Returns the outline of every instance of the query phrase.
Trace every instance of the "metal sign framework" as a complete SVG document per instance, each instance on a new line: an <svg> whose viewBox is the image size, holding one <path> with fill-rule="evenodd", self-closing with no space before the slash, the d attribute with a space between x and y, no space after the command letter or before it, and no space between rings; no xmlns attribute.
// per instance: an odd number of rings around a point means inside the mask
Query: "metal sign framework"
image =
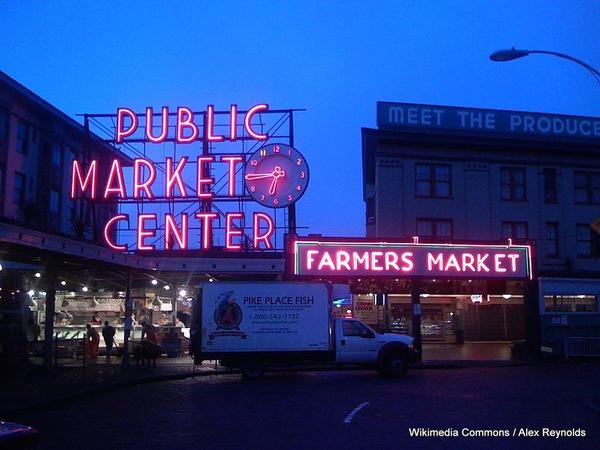
<svg viewBox="0 0 600 450"><path fill-rule="evenodd" d="M176 161L183 156L188 156L190 166L196 165L196 158L202 156L213 156L217 162L222 156L242 155L246 161L251 153L270 143L283 143L294 147L294 113L304 109L276 109L255 114L252 126L261 133L269 135L267 140L258 141L249 136L244 126L238 120L236 141L213 142L206 139L207 121L207 111L194 111L201 138L190 144L179 144L173 134L177 113L169 112L168 137L161 144L153 144L143 137L146 115L138 112L139 129L119 145L116 141L117 114L82 114L86 132L96 134L107 144L117 149L131 159L142 158L153 161L157 170L157 184L164 186L165 158L169 157ZM100 201L115 204L120 213L125 213L134 218L144 213L171 214L179 221L183 213L192 214L203 212L214 212L218 214L218 224L213 225L213 247L223 247L225 230L224 221L226 213L234 211L244 213L244 217L250 217L255 212L268 211L273 219L275 227L272 249L261 249L261 251L282 252L284 248L284 237L286 233L295 233L297 228L295 205L275 209L261 206L245 191L243 176L245 160L235 170L235 196L229 192L229 177L224 164L212 164L205 167L206 173L216 181L212 186L213 198L205 198L156 196L152 199L144 198L109 199ZM135 230L132 226L133 220L128 225L119 224L117 232L120 241L132 248L135 238ZM214 133L230 129L229 111L214 111ZM242 230L241 243L243 251L254 251L251 237L246 226L247 220L242 220L240 225ZM201 250L199 246L201 229L199 225L190 224L190 250ZM165 227L165 223L156 223L156 238L146 241L161 250ZM191 192L196 192L196 186L184 179L185 187ZM80 157L85 161L91 159L89 147ZM248 111L236 111L241 118ZM79 215L85 214L84 208L79 208ZM159 118L162 114L158 112L152 115ZM134 169L124 166L124 172ZM96 211L91 204L92 215ZM153 119L153 129L157 121ZM82 199L82 203L92 201Z"/></svg>

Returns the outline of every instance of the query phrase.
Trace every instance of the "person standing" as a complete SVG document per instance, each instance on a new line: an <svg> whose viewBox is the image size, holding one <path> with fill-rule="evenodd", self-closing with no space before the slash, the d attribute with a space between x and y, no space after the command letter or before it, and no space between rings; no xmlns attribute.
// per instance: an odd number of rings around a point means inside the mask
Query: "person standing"
<svg viewBox="0 0 600 450"><path fill-rule="evenodd" d="M116 331L114 327L110 325L108 321L105 321L102 330L102 336L103 336L106 348L106 352L107 360L110 360L111 353L114 343L114 338Z"/></svg>
<svg viewBox="0 0 600 450"><path fill-rule="evenodd" d="M97 359L99 343L100 339L98 331L93 327L89 324L86 325L87 331L87 340L89 359Z"/></svg>

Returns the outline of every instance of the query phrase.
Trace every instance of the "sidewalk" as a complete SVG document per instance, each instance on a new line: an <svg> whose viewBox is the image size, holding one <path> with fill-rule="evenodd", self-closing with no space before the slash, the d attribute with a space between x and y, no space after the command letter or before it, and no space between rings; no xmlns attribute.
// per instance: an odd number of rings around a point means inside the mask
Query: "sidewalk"
<svg viewBox="0 0 600 450"><path fill-rule="evenodd" d="M189 357L181 358L162 358L158 360L156 367L137 366L134 361L128 369L121 368L121 359L112 357L109 363L105 357L99 357L97 362L88 364L84 367L80 364L70 366L66 364L58 367L46 375L40 365L32 365L27 373L6 374L0 381L0 420L4 420L19 412L48 406L55 402L133 386L139 384L215 374L214 366L205 365L195 366Z"/></svg>

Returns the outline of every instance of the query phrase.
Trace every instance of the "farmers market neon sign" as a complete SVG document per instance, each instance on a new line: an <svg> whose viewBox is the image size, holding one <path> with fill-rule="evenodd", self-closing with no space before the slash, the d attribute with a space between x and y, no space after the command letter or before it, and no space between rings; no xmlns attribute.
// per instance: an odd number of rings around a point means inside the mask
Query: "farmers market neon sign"
<svg viewBox="0 0 600 450"><path fill-rule="evenodd" d="M362 240L342 241L298 238L291 243L293 261L292 274L296 276L332 276L355 277L367 276L376 277L381 276L430 277L441 276L449 278L481 278L532 279L531 247L527 245L514 245L510 242L506 245L440 244L420 244L417 239L412 243Z"/></svg>

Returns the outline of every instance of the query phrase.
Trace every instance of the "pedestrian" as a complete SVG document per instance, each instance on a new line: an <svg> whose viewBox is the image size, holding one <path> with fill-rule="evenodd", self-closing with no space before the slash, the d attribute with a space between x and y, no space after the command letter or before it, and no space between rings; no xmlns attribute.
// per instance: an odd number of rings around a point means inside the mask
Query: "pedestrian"
<svg viewBox="0 0 600 450"><path fill-rule="evenodd" d="M105 321L102 330L102 336L103 336L106 348L106 352L107 360L110 360L111 353L114 343L114 338L116 331L114 327L110 325L108 321Z"/></svg>
<svg viewBox="0 0 600 450"><path fill-rule="evenodd" d="M89 359L97 359L98 354L98 350L100 338L98 331L90 324L86 324L87 332L87 340Z"/></svg>

